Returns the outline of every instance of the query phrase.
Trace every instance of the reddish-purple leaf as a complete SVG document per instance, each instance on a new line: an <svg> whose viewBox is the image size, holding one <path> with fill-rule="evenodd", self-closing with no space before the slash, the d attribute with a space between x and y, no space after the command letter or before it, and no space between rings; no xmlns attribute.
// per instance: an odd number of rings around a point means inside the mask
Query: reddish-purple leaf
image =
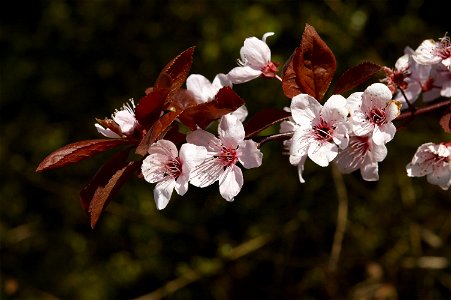
<svg viewBox="0 0 451 300"><path fill-rule="evenodd" d="M147 128L151 126L160 116L163 106L166 101L169 91L169 89L153 89L140 100L135 109L135 114L136 118L142 127Z"/></svg>
<svg viewBox="0 0 451 300"><path fill-rule="evenodd" d="M179 89L184 83L189 73L192 63L194 51L195 47L191 47L186 50L173 59L164 67L156 81L154 87L157 89L164 88L168 88L172 91Z"/></svg>
<svg viewBox="0 0 451 300"><path fill-rule="evenodd" d="M129 177L138 169L141 164L140 161L127 162L127 159L130 149L127 149L116 154L102 166L90 182L80 193L80 201L83 208L90 218L91 227L94 228L101 214L114 196Z"/></svg>
<svg viewBox="0 0 451 300"><path fill-rule="evenodd" d="M157 120L152 126L141 141L136 150L136 154L144 156L147 153L149 146L153 144L157 140L163 137L165 133L169 130L172 123L181 113L181 111L170 111Z"/></svg>
<svg viewBox="0 0 451 300"><path fill-rule="evenodd" d="M322 100L334 76L336 68L336 62L335 57L331 50L321 38L313 27L307 24L305 28L299 48L297 48L291 60L288 64L283 75L284 89L285 94L291 96L298 90L298 94L303 93L311 95L319 101Z"/></svg>
<svg viewBox="0 0 451 300"><path fill-rule="evenodd" d="M285 111L280 109L266 108L256 113L244 126L246 134L246 138L250 138L254 136L263 130L277 123L287 119L291 116L291 113Z"/></svg>
<svg viewBox="0 0 451 300"><path fill-rule="evenodd" d="M296 54L299 51L297 47L286 63L283 69L282 86L283 91L285 95L289 98L292 98L302 92L298 83L298 80L296 76L296 73L293 67L293 59Z"/></svg>
<svg viewBox="0 0 451 300"><path fill-rule="evenodd" d="M443 129L446 133L451 133L451 112L449 112L447 113L441 117L440 122L440 124Z"/></svg>
<svg viewBox="0 0 451 300"><path fill-rule="evenodd" d="M196 125L202 128L208 126L211 122L220 118L224 115L234 111L238 108L245 104L244 100L229 87L222 87L216 95L214 100L188 108L179 116L180 121L194 131L196 129Z"/></svg>
<svg viewBox="0 0 451 300"><path fill-rule="evenodd" d="M340 76L335 85L334 94L342 94L356 87L365 82L382 69L382 67L376 64L369 62L364 62L351 68L346 71Z"/></svg>
<svg viewBox="0 0 451 300"><path fill-rule="evenodd" d="M47 156L39 165L36 170L36 172L58 168L76 163L88 158L92 157L99 153L106 151L115 147L122 144L130 143L130 141L123 139L97 139L95 140L89 140L81 141L69 144L63 147L56 150Z"/></svg>

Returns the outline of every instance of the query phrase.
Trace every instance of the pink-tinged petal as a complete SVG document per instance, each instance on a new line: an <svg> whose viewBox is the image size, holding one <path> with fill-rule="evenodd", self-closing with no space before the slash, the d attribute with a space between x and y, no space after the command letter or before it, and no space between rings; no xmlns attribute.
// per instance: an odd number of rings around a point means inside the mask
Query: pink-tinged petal
<svg viewBox="0 0 451 300"><path fill-rule="evenodd" d="M170 199L175 186L175 180L171 178L171 179L161 181L155 186L153 194L154 194L154 199L156 203L157 209L160 210L164 209L167 205Z"/></svg>
<svg viewBox="0 0 451 300"><path fill-rule="evenodd" d="M392 121L400 114L401 104L400 102L395 100L391 100L388 104L385 110L387 122L391 122Z"/></svg>
<svg viewBox="0 0 451 300"><path fill-rule="evenodd" d="M376 145L380 145L385 144L392 140L396 132L396 127L391 123L387 123L380 126L376 126L373 132L373 136L372 137L373 141Z"/></svg>
<svg viewBox="0 0 451 300"><path fill-rule="evenodd" d="M98 132L104 136L110 138L120 138L120 136L111 130L112 129L106 128L106 129L99 124L97 123L94 124Z"/></svg>
<svg viewBox="0 0 451 300"><path fill-rule="evenodd" d="M291 106L290 107L294 121L299 125L303 125L308 124L320 114L322 107L320 103L313 97L307 94L299 94L292 98Z"/></svg>
<svg viewBox="0 0 451 300"><path fill-rule="evenodd" d="M248 115L248 111L245 105L243 105L234 111L230 113L232 115L236 117L240 122L244 122L244 121Z"/></svg>
<svg viewBox="0 0 451 300"><path fill-rule="evenodd" d="M177 148L174 143L168 140L158 140L158 141L154 143L149 147L148 152L148 153L152 155L155 154L165 156L168 158L174 158L178 156L178 152Z"/></svg>
<svg viewBox="0 0 451 300"><path fill-rule="evenodd" d="M262 162L263 154L257 146L257 143L251 140L246 140L239 144L239 147L237 151L239 161L243 166L243 167L247 169L254 168L261 166Z"/></svg>
<svg viewBox="0 0 451 300"><path fill-rule="evenodd" d="M426 65L435 64L441 61L441 57L436 55L436 51L435 50L437 46L437 44L434 40L430 39L426 40L424 40L416 50L412 57L417 63Z"/></svg>
<svg viewBox="0 0 451 300"><path fill-rule="evenodd" d="M240 50L241 60L243 64L259 70L268 63L271 59L271 53L270 49L267 44L263 41L255 37L250 37L252 38L247 38L244 42L244 46Z"/></svg>
<svg viewBox="0 0 451 300"><path fill-rule="evenodd" d="M373 162L367 157L363 165L360 169L362 178L367 181L378 181L379 179L378 170L378 166L377 162Z"/></svg>
<svg viewBox="0 0 451 300"><path fill-rule="evenodd" d="M151 156L147 156L143 161L141 168L142 173L145 180L150 183L155 183L160 181L164 179L165 175L163 170L162 169L164 166L165 160L163 163L162 161Z"/></svg>
<svg viewBox="0 0 451 300"><path fill-rule="evenodd" d="M347 99L347 103L346 105L348 109L350 114L352 115L356 110L360 110L360 109L362 102L362 98L363 92L354 92L356 93L352 93Z"/></svg>
<svg viewBox="0 0 451 300"><path fill-rule="evenodd" d="M398 70L407 70L409 67L410 69L409 61L410 63L410 55L406 53L397 60L395 64L395 69ZM411 50L413 51L412 48Z"/></svg>
<svg viewBox="0 0 451 300"><path fill-rule="evenodd" d="M182 162L182 174L189 174L194 168L205 160L207 156L207 151L205 147L187 143L184 143L180 149L179 156Z"/></svg>
<svg viewBox="0 0 451 300"><path fill-rule="evenodd" d="M178 177L175 181L175 187L174 187L177 193L178 194L182 196L188 191L189 174L182 174L182 175Z"/></svg>
<svg viewBox="0 0 451 300"><path fill-rule="evenodd" d="M308 137L309 131L304 129L305 128L298 127L294 133L292 139L291 138L290 157L290 163L295 164L293 165L297 164L297 158L308 155L307 154L309 145L312 141L312 139Z"/></svg>
<svg viewBox="0 0 451 300"><path fill-rule="evenodd" d="M232 87L233 84L232 83L227 74L220 73L216 75L212 83L212 84L215 89L215 93L216 93L223 87L227 86Z"/></svg>
<svg viewBox="0 0 451 300"><path fill-rule="evenodd" d="M346 123L341 123L337 124L332 137L334 142L338 145L340 149L343 149L347 147L349 142L349 131L348 124Z"/></svg>
<svg viewBox="0 0 451 300"><path fill-rule="evenodd" d="M314 144L310 144L308 151L308 157L314 162L320 166L324 167L328 166L331 161L337 156L338 152L338 148L335 144L331 143L325 143L321 144L317 143L312 143Z"/></svg>
<svg viewBox="0 0 451 300"><path fill-rule="evenodd" d="M303 155L305 156L300 157L297 165L298 172L298 176L300 181L300 183L305 183L305 181L302 175L304 170L304 166L307 156L308 155Z"/></svg>
<svg viewBox="0 0 451 300"><path fill-rule="evenodd" d="M210 81L202 75L198 74L191 74L186 81L187 90L191 91L194 95L197 102L200 103L208 102L210 100L216 95L217 91L212 85Z"/></svg>
<svg viewBox="0 0 451 300"><path fill-rule="evenodd" d="M125 109L116 112L113 117L113 119L119 126L121 130L124 134L129 134L133 131L137 124L137 122L135 116L130 110Z"/></svg>
<svg viewBox="0 0 451 300"><path fill-rule="evenodd" d="M211 133L201 129L198 129L194 131L189 133L186 138L187 142L196 145L206 147L207 151L218 152L222 147L222 143L220 139L219 139Z"/></svg>
<svg viewBox="0 0 451 300"><path fill-rule="evenodd" d="M234 84L239 84L247 82L257 78L263 73L260 69L255 69L249 66L240 66L234 68L228 73L228 77L230 81Z"/></svg>
<svg viewBox="0 0 451 300"><path fill-rule="evenodd" d="M362 96L362 111L366 112L375 107L383 110L386 106L388 101L390 101L392 97L392 94L389 88L385 84L379 83L375 83L367 87Z"/></svg>
<svg viewBox="0 0 451 300"><path fill-rule="evenodd" d="M223 145L228 148L236 148L240 142L244 141L245 133L244 128L241 122L233 115L227 114L220 119L218 130L219 137L221 140Z"/></svg>
<svg viewBox="0 0 451 300"><path fill-rule="evenodd" d="M427 181L432 184L437 185L443 189L448 190L450 186L451 180L451 164L447 164L441 167L437 168L431 173L427 175Z"/></svg>
<svg viewBox="0 0 451 300"><path fill-rule="evenodd" d="M235 196L239 193L243 185L243 175L241 170L237 165L232 165L227 167L224 173L220 176L219 181L219 187L220 193L223 198L228 201L233 201Z"/></svg>
<svg viewBox="0 0 451 300"><path fill-rule="evenodd" d="M354 115L352 115L351 120L352 131L353 131L355 135L360 136L364 136L370 133L374 130L374 125L371 124L367 119L365 115L365 114L360 111L355 111Z"/></svg>
<svg viewBox="0 0 451 300"><path fill-rule="evenodd" d="M329 123L334 124L338 122L344 122L348 114L348 110L346 106L347 102L343 96L339 95L333 95L326 101L321 111L321 115L323 118L323 120Z"/></svg>
<svg viewBox="0 0 451 300"><path fill-rule="evenodd" d="M385 144L378 145L373 143L371 151L374 161L379 162L383 161L386 158L387 154L387 149L385 145Z"/></svg>
<svg viewBox="0 0 451 300"><path fill-rule="evenodd" d="M211 157L206 159L191 172L190 179L190 183L195 186L203 188L212 184L217 181L224 172L224 168L221 162L217 158Z"/></svg>

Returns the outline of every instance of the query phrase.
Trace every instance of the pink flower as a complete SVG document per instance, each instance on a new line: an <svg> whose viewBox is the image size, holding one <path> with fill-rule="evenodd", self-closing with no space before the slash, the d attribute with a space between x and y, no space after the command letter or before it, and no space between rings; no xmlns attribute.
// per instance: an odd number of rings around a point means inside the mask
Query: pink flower
<svg viewBox="0 0 451 300"><path fill-rule="evenodd" d="M193 144L205 147L208 151L206 159L194 169L190 182L197 187L206 187L219 180L219 188L221 196L228 201L233 201L235 196L240 192L243 184L243 175L241 169L236 165L238 161L247 169L259 167L262 163L262 154L258 148L256 142L249 140L244 140L245 134L243 124L234 116L229 114L222 117L219 124L218 130L219 138L208 132L201 129L192 132L187 135L187 141Z"/></svg>
<svg viewBox="0 0 451 300"><path fill-rule="evenodd" d="M191 74L186 81L187 90L191 91L194 95L198 103L204 103L213 100L216 95L220 89L226 86L232 87L232 83L225 74L219 74L215 76L213 82L210 82L207 78L202 75L198 74Z"/></svg>
<svg viewBox="0 0 451 300"><path fill-rule="evenodd" d="M446 191L451 185L451 147L449 142L447 145L443 144L425 143L418 148L411 162L406 166L408 177L418 177L427 176L427 180L429 183L437 185Z"/></svg>
<svg viewBox="0 0 451 300"><path fill-rule="evenodd" d="M290 107L295 125L287 123L288 127L292 126L295 130L294 134L291 141L290 156L290 163L298 166L299 178L301 182L305 182L302 176L305 161L307 156L317 164L324 167L326 166L337 156L339 148L345 149L348 144L348 127L346 123L346 119L348 112L346 105L346 99L339 95L334 95L328 99L323 107L313 96L305 94L294 96Z"/></svg>
<svg viewBox="0 0 451 300"><path fill-rule="evenodd" d="M439 42L430 39L428 40L424 40L420 45L415 51L413 57L418 63L426 65L432 65L440 63L444 65L448 70L451 70L451 45L450 38L445 35L444 37L439 39Z"/></svg>
<svg viewBox="0 0 451 300"><path fill-rule="evenodd" d="M113 113L112 118L119 127L120 131L125 135L129 135L133 134L134 130L138 126L138 122L136 119L134 111L135 109L135 105L133 99L130 99L128 103L123 104L122 109L117 110ZM104 128L104 127L97 123L96 122L95 126L99 133L107 137L114 138L120 138L121 136L117 133L108 128Z"/></svg>
<svg viewBox="0 0 451 300"><path fill-rule="evenodd" d="M379 83L374 83L367 88L363 93L357 92L349 96L347 100L351 116L350 121L351 121L352 131L358 136L365 136L370 134L375 144L380 145L384 144L392 140L396 132L396 129L392 122L399 114L401 104L397 101L391 100L392 96L390 89L386 85Z"/></svg>
<svg viewBox="0 0 451 300"><path fill-rule="evenodd" d="M363 179L369 181L376 181L379 179L378 170L378 163L384 160L387 154L387 150L385 144L379 145L375 144L370 136L351 136L348 147L341 151L339 153L334 161L337 165L339 170L343 173L348 174L358 169L359 168Z"/></svg>
<svg viewBox="0 0 451 300"><path fill-rule="evenodd" d="M188 144L182 144L179 154L176 147L171 141L165 140L160 140L150 146L148 150L149 155L144 160L141 168L144 179L150 183L157 183L154 189L154 197L158 210L164 209L167 205L174 189L180 195L184 195L187 191L191 171L200 163L205 159L207 152L204 147Z"/></svg>
<svg viewBox="0 0 451 300"><path fill-rule="evenodd" d="M270 49L266 43L266 38L273 35L273 32L268 32L263 35L262 40L255 37L248 38L244 41L244 45L240 50L241 59L238 60L239 67L232 69L228 74L229 79L235 84L245 83L261 76L271 78L276 77L277 68L277 64L271 61L271 53Z"/></svg>

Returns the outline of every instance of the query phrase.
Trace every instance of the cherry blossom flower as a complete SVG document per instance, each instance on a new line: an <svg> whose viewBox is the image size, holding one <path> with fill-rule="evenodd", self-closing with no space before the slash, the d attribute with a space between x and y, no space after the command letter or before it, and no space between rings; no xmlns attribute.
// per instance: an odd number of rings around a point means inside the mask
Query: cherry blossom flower
<svg viewBox="0 0 451 300"><path fill-rule="evenodd" d="M451 97L451 71L441 64L436 64L438 65L433 65L431 70L429 79L427 83L423 88L423 101L427 102L432 101L440 97Z"/></svg>
<svg viewBox="0 0 451 300"><path fill-rule="evenodd" d="M432 65L440 63L444 65L448 70L451 70L451 42L449 37L445 35L444 37L439 39L439 42L430 39L428 40L424 40L420 45L415 51L413 57L418 63L426 65Z"/></svg>
<svg viewBox="0 0 451 300"><path fill-rule="evenodd" d="M371 181L376 181L379 179L378 168L378 163L384 160L387 154L387 149L385 144L379 145L375 144L370 136L354 136L350 136L348 147L338 153L338 155L334 161L337 165L340 171L345 174L348 174L360 168L361 175L364 180Z"/></svg>
<svg viewBox="0 0 451 300"><path fill-rule="evenodd" d="M228 201L233 201L235 196L239 193L243 185L243 175L241 169L236 165L239 161L243 167L247 169L259 167L262 163L262 154L258 148L257 143L251 140L244 140L245 134L244 128L242 124L235 116L229 114L222 117L219 123L218 132L219 138L208 132L201 129L192 132L187 135L187 141L195 145L204 146L207 150L207 158L199 165L194 170L190 181L194 186L201 187L206 187L219 180L219 188L221 196Z"/></svg>
<svg viewBox="0 0 451 300"><path fill-rule="evenodd" d="M135 105L133 99L130 99L128 103L123 104L122 109L115 111L112 116L113 121L118 125L120 130L122 134L127 135L131 135L135 129L138 125L138 121L136 119L134 111L135 109ZM112 138L120 138L120 135L109 128L105 128L96 122L95 126L99 133L107 137Z"/></svg>
<svg viewBox="0 0 451 300"><path fill-rule="evenodd" d="M271 61L271 53L270 49L266 43L266 38L275 34L272 32L268 32L263 35L262 40L255 37L251 37L246 39L243 46L240 50L240 54L241 58L238 61L239 66L231 70L228 74L230 80L235 84L245 83L261 76L271 78L276 77L277 70L277 64Z"/></svg>
<svg viewBox="0 0 451 300"><path fill-rule="evenodd" d="M358 136L364 136L371 134L375 144L379 145L384 144L392 140L396 132L396 128L392 122L399 114L401 103L395 100L391 100L392 96L390 89L385 85L381 83L375 83L366 88L366 89L363 93L359 92L351 94L348 98L347 101L351 116L350 121L353 133Z"/></svg>
<svg viewBox="0 0 451 300"><path fill-rule="evenodd" d="M429 75L430 75L431 66L418 64L412 57L413 49L406 47L404 52L405 54L396 61L394 70L384 67L386 78L382 81L386 82L392 93L395 94L398 89L398 92L394 98L398 100L402 103L402 110L408 107L405 97L411 104L415 102L421 93L427 86L430 81Z"/></svg>
<svg viewBox="0 0 451 300"><path fill-rule="evenodd" d="M346 99L339 95L334 95L328 99L323 107L313 96L305 94L300 94L292 98L291 109L293 119L297 126L294 126L295 131L291 141L290 156L290 163L298 166L299 178L301 182L305 182L302 176L305 161L307 156L317 164L324 167L326 166L337 156L339 148L343 149L347 147L349 138L348 133L348 127L346 123L346 119L348 112L346 105Z"/></svg>
<svg viewBox="0 0 451 300"><path fill-rule="evenodd" d="M411 162L406 167L408 177L418 177L427 176L427 181L432 184L440 186L442 189L447 190L451 185L451 143L443 144L425 143L418 148Z"/></svg>
<svg viewBox="0 0 451 300"><path fill-rule="evenodd" d="M167 205L174 189L180 195L184 195L187 191L191 171L206 158L207 150L203 147L186 143L181 146L179 154L176 147L171 141L165 140L160 140L150 146L148 150L149 155L143 161L141 169L145 180L150 183L157 183L153 193L158 210L164 209Z"/></svg>
<svg viewBox="0 0 451 300"><path fill-rule="evenodd" d="M211 101L216 95L220 89L226 86L232 87L232 83L229 79L227 75L221 73L216 75L212 83L207 78L202 75L198 74L192 74L187 78L186 82L187 90L191 91L194 95L197 103L203 103Z"/></svg>

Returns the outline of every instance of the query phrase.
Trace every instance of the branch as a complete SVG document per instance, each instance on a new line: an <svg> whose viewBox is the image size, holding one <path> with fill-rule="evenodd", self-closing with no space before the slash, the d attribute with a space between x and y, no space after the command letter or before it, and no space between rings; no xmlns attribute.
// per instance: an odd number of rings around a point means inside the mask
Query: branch
<svg viewBox="0 0 451 300"><path fill-rule="evenodd" d="M431 105L417 109L414 111L407 111L399 115L395 120L402 120L407 119L412 117L430 112L450 105L451 104L450 99L448 99L443 101L435 103Z"/></svg>

